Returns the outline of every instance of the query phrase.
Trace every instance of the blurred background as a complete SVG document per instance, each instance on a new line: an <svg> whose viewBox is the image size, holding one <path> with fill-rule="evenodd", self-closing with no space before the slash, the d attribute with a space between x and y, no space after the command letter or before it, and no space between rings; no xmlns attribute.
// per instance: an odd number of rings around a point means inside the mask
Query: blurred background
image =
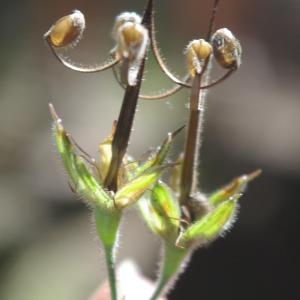
<svg viewBox="0 0 300 300"><path fill-rule="evenodd" d="M54 21L76 8L82 11L86 17L87 29L79 46L69 53L73 60L90 65L104 60L113 45L110 34L115 16L124 10L142 12L145 2L138 0L84 0L45 1L30 0L26 1L1 1L0 24L1 43L0 106L0 300L86 300L106 276L101 247L94 232L92 215L69 189L66 177L54 147L47 103L52 102L63 119L66 128L86 151L97 158L97 144L106 137L121 105L122 91L114 80L111 71L95 74L82 74L73 72L60 65L41 38ZM299 277L300 143L300 76L299 34L300 30L300 2L296 0L228 0L221 3L217 20L217 28L228 27L240 40L243 47L243 63L240 70L227 81L212 89L209 95L201 159L200 180L203 191L210 192L239 175L261 168L264 173L251 184L247 192L242 198L238 221L225 239L221 238L207 248L196 251L189 266L170 295L170 299L296 299L299 294L297 284ZM180 75L185 73L183 49L190 40L205 35L213 1L177 0L163 0L156 4L157 37L164 55L173 71ZM188 89L168 99L160 101L140 101L129 151L136 156L158 145L168 132L184 124L187 116ZM155 279L159 255L159 241L147 231L133 208L124 219L118 259L133 258L140 266L145 275ZM150 58L143 91L150 93L172 86ZM177 140L172 155L174 156L182 150L183 134ZM215 76L221 71L216 67Z"/></svg>

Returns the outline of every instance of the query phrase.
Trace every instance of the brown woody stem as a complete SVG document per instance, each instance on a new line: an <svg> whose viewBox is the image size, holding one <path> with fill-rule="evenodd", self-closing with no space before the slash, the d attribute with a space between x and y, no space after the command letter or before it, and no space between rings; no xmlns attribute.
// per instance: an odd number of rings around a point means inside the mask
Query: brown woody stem
<svg viewBox="0 0 300 300"><path fill-rule="evenodd" d="M182 169L180 189L180 204L186 204L192 192L196 187L197 177L196 179L197 174L196 170L198 165L198 152L200 147L201 139L202 123L203 117L205 96L206 92L204 90L200 89L201 83L202 74L196 74L193 81L189 103L190 107L189 119L187 129L187 135L185 143L183 164Z"/></svg>

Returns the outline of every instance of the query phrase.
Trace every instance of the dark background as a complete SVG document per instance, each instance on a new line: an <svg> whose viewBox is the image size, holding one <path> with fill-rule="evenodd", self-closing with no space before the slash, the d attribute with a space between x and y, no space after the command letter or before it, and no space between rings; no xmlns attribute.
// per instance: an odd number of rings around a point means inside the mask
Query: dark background
<svg viewBox="0 0 300 300"><path fill-rule="evenodd" d="M123 10L142 12L145 3L141 1L100 0L96 1L32 1L1 1L0 22L1 48L0 101L0 300L85 300L103 279L105 275L104 261L94 232L91 213L70 191L51 138L51 122L46 103L53 102L66 127L83 147L93 156L97 156L97 145L109 133L112 121L117 116L122 98L122 91L114 80L110 71L98 74L78 74L66 69L56 61L42 39L43 34L55 20L76 8L86 15L87 29L79 48L69 52L72 59L84 63L92 63L104 60L113 45L110 35L114 17ZM300 2L296 0L247 0L243 1L225 0L221 3L216 28L227 27L240 39L243 49L243 63L241 69L227 81L211 90L209 95L201 160L200 181L203 192L210 192L238 175L262 168L264 173L253 182L241 200L239 217L231 232L208 247L197 251L187 269L170 295L170 299L298 299L299 260L300 158L300 106L299 91L300 57L299 52ZM185 71L183 49L191 39L203 37L206 32L212 1L178 0L163 0L156 4L157 37L170 67L181 76ZM188 90L166 100L140 103L129 151L136 156L159 144L167 132L183 124L187 116ZM134 210L130 210L124 222L119 250L120 260L130 257L137 261L146 275L154 278L157 266L159 242L145 228ZM150 60L144 86L144 92L156 91L172 85ZM174 156L181 150L183 139L180 135L173 152Z"/></svg>

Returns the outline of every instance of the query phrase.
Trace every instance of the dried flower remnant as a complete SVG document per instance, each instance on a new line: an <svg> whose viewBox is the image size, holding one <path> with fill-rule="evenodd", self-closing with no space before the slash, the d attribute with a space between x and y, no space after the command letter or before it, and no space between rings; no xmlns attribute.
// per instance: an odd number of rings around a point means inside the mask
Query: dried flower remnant
<svg viewBox="0 0 300 300"><path fill-rule="evenodd" d="M194 77L196 73L201 73L202 69L203 68L206 61L208 59L212 52L212 46L207 42L203 39L198 39L200 40L194 40L189 43L186 49L185 53L187 61L188 68L190 76L192 79Z"/></svg>
<svg viewBox="0 0 300 300"><path fill-rule="evenodd" d="M121 64L121 79L123 84L128 84L132 86L136 84L137 76L142 61L146 54L147 48L149 44L149 36L148 31L145 26L141 24L142 20L141 17L134 13L130 13L126 12L117 17L114 28L113 35L116 41L115 55Z"/></svg>

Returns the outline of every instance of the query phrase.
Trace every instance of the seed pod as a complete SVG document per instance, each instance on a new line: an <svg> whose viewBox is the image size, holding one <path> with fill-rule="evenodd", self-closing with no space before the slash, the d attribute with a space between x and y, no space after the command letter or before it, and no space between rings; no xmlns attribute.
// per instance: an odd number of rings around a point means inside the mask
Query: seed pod
<svg viewBox="0 0 300 300"><path fill-rule="evenodd" d="M63 17L54 23L48 31L44 36L48 41L51 45L57 48L61 48L67 46L76 44L80 39L85 28L85 21L84 16L79 10L75 10L73 13Z"/></svg>
<svg viewBox="0 0 300 300"><path fill-rule="evenodd" d="M241 61L242 49L240 44L238 40L234 36L228 28L223 28L216 31L212 37L212 43L214 55L217 61L222 67L227 69L234 68L239 68Z"/></svg>
<svg viewBox="0 0 300 300"><path fill-rule="evenodd" d="M212 52L212 46L207 42L203 39L198 39L200 40L194 40L189 43L187 47L185 52L187 61L188 69L190 73L191 77L195 77L195 73L200 73L203 66L205 62L208 58Z"/></svg>

